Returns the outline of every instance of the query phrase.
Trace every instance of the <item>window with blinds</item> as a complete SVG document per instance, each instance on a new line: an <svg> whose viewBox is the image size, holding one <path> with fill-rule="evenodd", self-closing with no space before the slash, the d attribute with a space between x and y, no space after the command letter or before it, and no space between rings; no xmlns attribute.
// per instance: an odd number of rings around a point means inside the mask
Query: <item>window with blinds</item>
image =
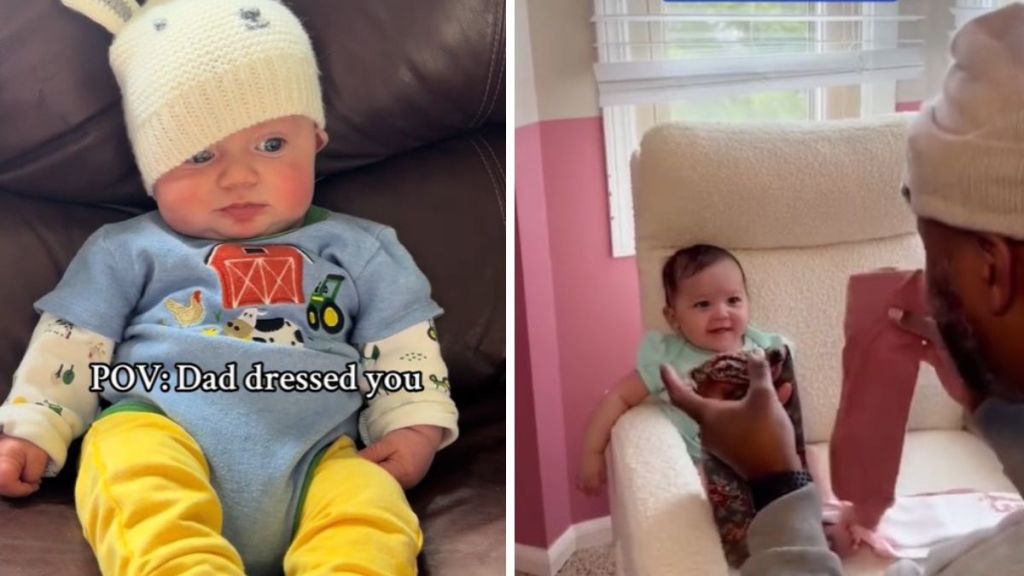
<svg viewBox="0 0 1024 576"><path fill-rule="evenodd" d="M923 16L897 14L897 3L773 2L668 2L656 0L597 0L596 26L598 61L595 67L602 105L654 103L688 98L732 96L737 93L815 87L915 78L923 72L922 40L901 35L899 25L923 20Z"/></svg>
<svg viewBox="0 0 1024 576"><path fill-rule="evenodd" d="M922 77L924 69L923 15L907 12L919 2L683 2L660 0L595 0L596 62L594 67L603 117L611 207L613 256L626 256L634 254L632 202L629 178L629 159L643 132L656 123L681 120L718 121L753 121L822 120L864 116L895 111L897 82Z"/></svg>

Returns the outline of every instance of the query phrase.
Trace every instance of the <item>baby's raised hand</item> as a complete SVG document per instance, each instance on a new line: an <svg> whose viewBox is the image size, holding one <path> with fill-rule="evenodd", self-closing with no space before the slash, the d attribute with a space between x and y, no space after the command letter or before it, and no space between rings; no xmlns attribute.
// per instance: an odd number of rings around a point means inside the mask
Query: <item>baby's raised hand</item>
<svg viewBox="0 0 1024 576"><path fill-rule="evenodd" d="M30 495L39 489L44 471L49 459L48 454L33 443L22 439L0 434L0 496L13 497L22 497Z"/></svg>
<svg viewBox="0 0 1024 576"><path fill-rule="evenodd" d="M418 425L391 431L379 440L359 452L361 456L380 465L392 475L404 489L411 489L425 476L440 445L444 433L440 427L428 425Z"/></svg>

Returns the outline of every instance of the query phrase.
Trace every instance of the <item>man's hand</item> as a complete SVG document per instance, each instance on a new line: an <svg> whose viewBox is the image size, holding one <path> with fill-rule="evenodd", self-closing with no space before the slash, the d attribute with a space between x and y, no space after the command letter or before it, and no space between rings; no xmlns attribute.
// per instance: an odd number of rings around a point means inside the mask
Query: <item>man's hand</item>
<svg viewBox="0 0 1024 576"><path fill-rule="evenodd" d="M39 489L44 471L49 460L48 454L34 444L22 439L0 434L0 496L11 497L22 497L30 495Z"/></svg>
<svg viewBox="0 0 1024 576"><path fill-rule="evenodd" d="M411 489L425 476L440 445L443 435L443 429L437 426L425 425L418 425L391 431L384 435L380 440L359 452L361 456L380 465L392 475L404 489Z"/></svg>
<svg viewBox="0 0 1024 576"><path fill-rule="evenodd" d="M931 316L926 316L898 308L893 307L888 309L888 317L901 328L931 343L941 343L942 340L935 321Z"/></svg>
<svg viewBox="0 0 1024 576"><path fill-rule="evenodd" d="M792 384L785 383L776 391L772 385L769 366L762 352L748 359L750 383L746 396L741 400L729 401L703 398L691 387L684 384L676 372L667 364L661 365L661 376L673 404L691 416L699 424L704 446L747 480L754 480L777 473L803 470L797 454L793 426L778 398L791 396Z"/></svg>
<svg viewBox="0 0 1024 576"><path fill-rule="evenodd" d="M938 347L941 351L939 358L948 364L950 373L958 375L958 370L947 353L943 339L934 318L898 308L889 308L888 313L889 318L900 328L920 338L929 345ZM946 378L940 380L946 392L951 398L970 412L974 412L983 399L979 397L964 385L962 379L958 376L952 379Z"/></svg>

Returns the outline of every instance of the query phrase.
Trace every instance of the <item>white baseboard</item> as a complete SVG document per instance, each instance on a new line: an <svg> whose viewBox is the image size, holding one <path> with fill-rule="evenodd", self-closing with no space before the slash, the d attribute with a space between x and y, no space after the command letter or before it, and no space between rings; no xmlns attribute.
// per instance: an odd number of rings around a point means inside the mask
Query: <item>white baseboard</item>
<svg viewBox="0 0 1024 576"><path fill-rule="evenodd" d="M610 517L606 516L572 525L547 549L519 544L515 544L515 571L538 576L554 576L568 560L575 551L585 548L607 544L612 541L612 530Z"/></svg>
<svg viewBox="0 0 1024 576"><path fill-rule="evenodd" d="M610 516L605 516L573 525L569 530L575 530L575 534L576 544L574 550L607 544L613 541L612 526Z"/></svg>
<svg viewBox="0 0 1024 576"><path fill-rule="evenodd" d="M515 562L514 571L539 576L549 576L553 574L550 570L550 561L548 557L548 551L542 548L515 543Z"/></svg>

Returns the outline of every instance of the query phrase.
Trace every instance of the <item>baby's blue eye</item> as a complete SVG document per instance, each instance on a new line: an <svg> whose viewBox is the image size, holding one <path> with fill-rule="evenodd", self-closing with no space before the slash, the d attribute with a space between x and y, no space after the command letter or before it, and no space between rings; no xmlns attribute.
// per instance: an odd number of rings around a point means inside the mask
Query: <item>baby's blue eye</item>
<svg viewBox="0 0 1024 576"><path fill-rule="evenodd" d="M214 156L212 152L208 150L204 150L190 157L185 163L196 165L206 163L213 159Z"/></svg>
<svg viewBox="0 0 1024 576"><path fill-rule="evenodd" d="M285 143L285 139L278 137L273 137L263 141L259 146L260 150L264 152L276 152L281 150Z"/></svg>

